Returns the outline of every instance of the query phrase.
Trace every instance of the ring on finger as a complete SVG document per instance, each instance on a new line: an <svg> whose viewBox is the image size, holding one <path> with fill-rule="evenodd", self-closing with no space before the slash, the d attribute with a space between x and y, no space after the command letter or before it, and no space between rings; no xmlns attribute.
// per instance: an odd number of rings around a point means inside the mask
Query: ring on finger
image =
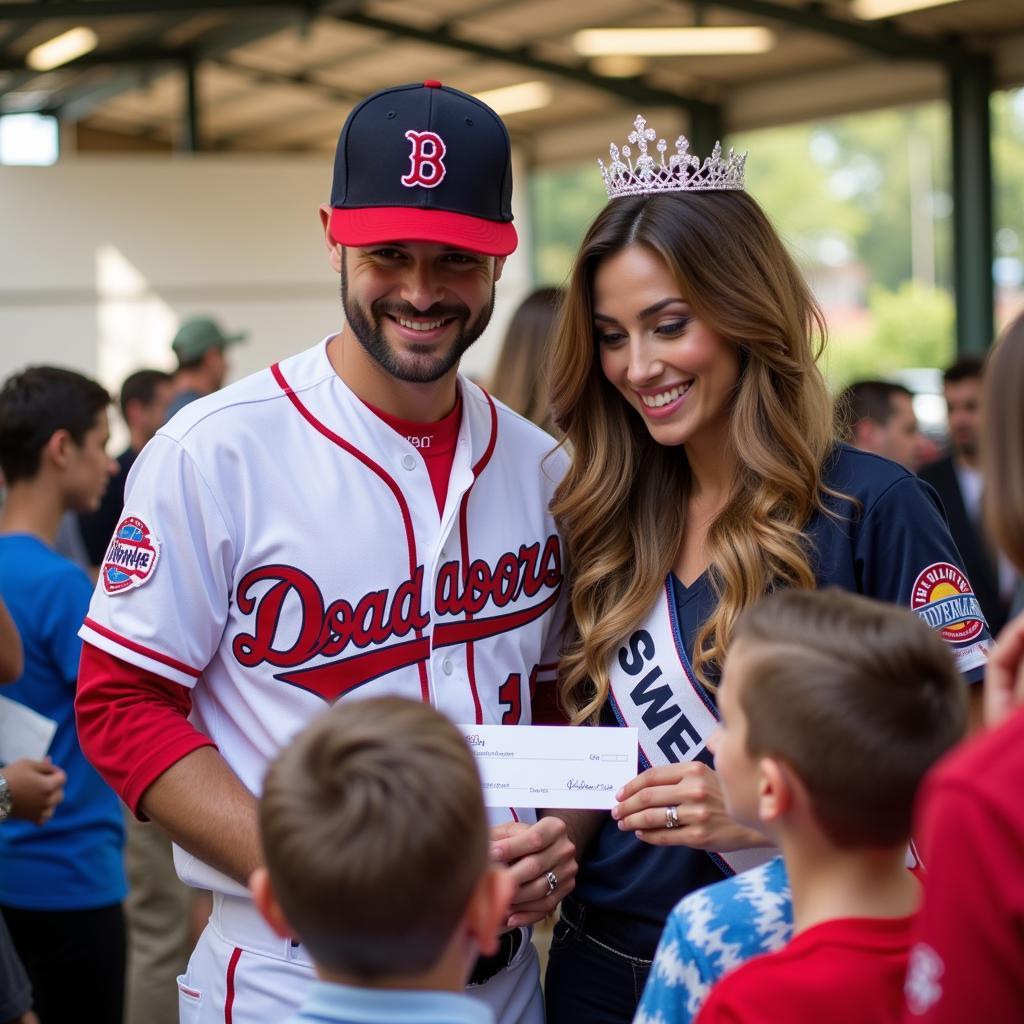
<svg viewBox="0 0 1024 1024"><path fill-rule="evenodd" d="M556 889L558 885L558 879L556 875L553 871L549 871L544 875L548 884L548 890L546 895L550 896Z"/></svg>
<svg viewBox="0 0 1024 1024"><path fill-rule="evenodd" d="M665 809L665 829L673 829L679 826L678 815L676 806L667 806Z"/></svg>

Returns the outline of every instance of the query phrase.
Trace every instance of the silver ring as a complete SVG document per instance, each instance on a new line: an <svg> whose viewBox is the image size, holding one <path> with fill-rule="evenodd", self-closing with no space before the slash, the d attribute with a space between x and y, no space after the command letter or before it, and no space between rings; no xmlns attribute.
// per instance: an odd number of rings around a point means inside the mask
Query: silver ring
<svg viewBox="0 0 1024 1024"><path fill-rule="evenodd" d="M677 810L676 806L667 806L665 809L665 829L675 829L679 824Z"/></svg>
<svg viewBox="0 0 1024 1024"><path fill-rule="evenodd" d="M553 871L547 871L545 877L548 884L548 890L547 895L549 896L554 893L558 885L558 879Z"/></svg>

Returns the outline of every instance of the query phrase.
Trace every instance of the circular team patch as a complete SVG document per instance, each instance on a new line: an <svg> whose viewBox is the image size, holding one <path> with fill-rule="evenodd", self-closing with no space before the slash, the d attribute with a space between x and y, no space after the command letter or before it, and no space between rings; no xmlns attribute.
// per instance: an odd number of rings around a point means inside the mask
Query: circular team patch
<svg viewBox="0 0 1024 1024"><path fill-rule="evenodd" d="M913 586L911 608L947 641L956 644L964 644L978 637L985 628L984 615L967 578L957 567L948 562L934 563L919 574Z"/></svg>
<svg viewBox="0 0 1024 1024"><path fill-rule="evenodd" d="M159 542L143 520L134 516L128 516L121 521L116 530L105 555L101 570L101 576L105 592L111 595L123 593L142 585L150 578L155 569L159 555Z"/></svg>

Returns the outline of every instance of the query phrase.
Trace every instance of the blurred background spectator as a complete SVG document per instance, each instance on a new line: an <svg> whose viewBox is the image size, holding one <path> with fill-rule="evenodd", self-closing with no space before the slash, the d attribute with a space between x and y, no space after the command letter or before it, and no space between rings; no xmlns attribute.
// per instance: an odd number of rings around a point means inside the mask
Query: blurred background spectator
<svg viewBox="0 0 1024 1024"><path fill-rule="evenodd" d="M837 402L844 438L857 448L893 460L915 473L921 468L927 448L927 443L919 428L913 405L913 395L909 389L899 384L880 380L862 380L851 384L840 393Z"/></svg>
<svg viewBox="0 0 1024 1024"><path fill-rule="evenodd" d="M93 588L85 573L53 549L62 515L97 508L116 465L107 455L109 395L99 384L73 371L38 365L8 378L0 391L0 465L9 491L0 519L0 590L20 635L24 653L24 670L3 695L50 721L54 734L48 748L54 761L19 758L3 770L11 776L6 811L30 820L5 822L0 832L0 910L32 984L35 1010L44 1024L88 1020L118 1022L122 1017L125 971L123 824L119 800L83 756L77 734L73 706L81 648L78 632L87 612ZM19 790L28 794L30 805L19 809ZM54 802L66 780L63 803Z"/></svg>
<svg viewBox="0 0 1024 1024"><path fill-rule="evenodd" d="M117 457L118 471L111 479L98 510L79 514L77 519L89 562L95 568L100 567L107 547L117 525L123 507L125 482L128 473L138 454L165 421L173 385L171 375L156 369L141 369L126 378L120 390L119 404L122 416L129 432L129 446Z"/></svg>
<svg viewBox="0 0 1024 1024"><path fill-rule="evenodd" d="M983 413L983 360L978 357L962 357L944 372L944 392L948 413L949 449L945 456L922 470L920 475L936 489L945 508L952 535L964 560L966 570L993 634L997 633L1007 620L1017 583L1016 573L1007 559L993 547L985 536L982 524L982 496L985 486L979 454L979 443Z"/></svg>
<svg viewBox="0 0 1024 1024"><path fill-rule="evenodd" d="M556 322L562 294L560 288L546 287L535 290L522 302L512 317L494 372L489 390L493 396L550 433L554 431L542 376L546 360L546 350Z"/></svg>
<svg viewBox="0 0 1024 1024"><path fill-rule="evenodd" d="M244 340L247 336L246 332L225 333L214 319L207 317L196 317L182 322L172 342L172 349L178 361L178 368L174 376L174 394L166 411L167 421L185 406L196 399L213 393L222 388L227 378L229 366L226 354L227 348Z"/></svg>

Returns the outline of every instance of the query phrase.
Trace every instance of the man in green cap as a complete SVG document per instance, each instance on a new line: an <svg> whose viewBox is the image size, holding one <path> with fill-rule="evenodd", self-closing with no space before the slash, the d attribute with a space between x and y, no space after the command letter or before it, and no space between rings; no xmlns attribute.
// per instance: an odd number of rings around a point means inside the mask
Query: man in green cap
<svg viewBox="0 0 1024 1024"><path fill-rule="evenodd" d="M185 406L196 399L216 392L224 385L228 368L225 352L228 346L245 340L247 332L226 334L214 319L207 317L194 317L183 322L172 342L172 348L178 360L178 368L175 375L175 394L168 407L166 418L167 422Z"/></svg>

